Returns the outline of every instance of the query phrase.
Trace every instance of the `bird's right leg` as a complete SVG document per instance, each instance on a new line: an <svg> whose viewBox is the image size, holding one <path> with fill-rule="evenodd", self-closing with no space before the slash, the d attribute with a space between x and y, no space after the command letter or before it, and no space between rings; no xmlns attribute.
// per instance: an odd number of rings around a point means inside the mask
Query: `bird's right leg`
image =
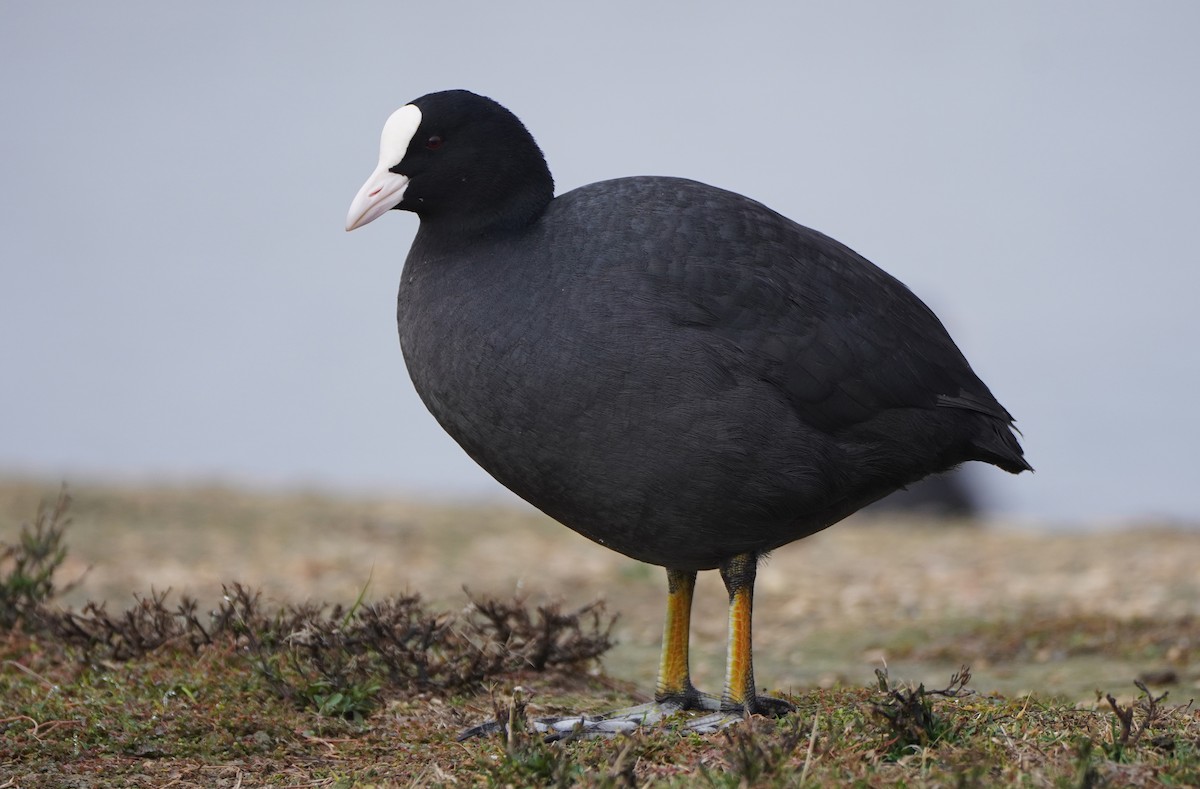
<svg viewBox="0 0 1200 789"><path fill-rule="evenodd" d="M720 709L720 699L698 691L691 683L689 661L690 620L696 576L696 571L677 570L668 568L668 599L660 665L655 697L656 703L674 705L681 709L715 711Z"/></svg>

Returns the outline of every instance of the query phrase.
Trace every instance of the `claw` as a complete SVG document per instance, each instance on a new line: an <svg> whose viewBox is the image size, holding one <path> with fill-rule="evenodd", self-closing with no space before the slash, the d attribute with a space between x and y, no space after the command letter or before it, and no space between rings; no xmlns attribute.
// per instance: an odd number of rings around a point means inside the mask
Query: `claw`
<svg viewBox="0 0 1200 789"><path fill-rule="evenodd" d="M732 725L745 720L744 714L730 711L716 712L692 720L684 727L685 731L701 735L713 734Z"/></svg>
<svg viewBox="0 0 1200 789"><path fill-rule="evenodd" d="M653 702L615 711L607 714L591 716L585 715L535 719L527 723L528 728L544 735L547 742L569 739L583 739L614 736L618 734L631 732L641 727L654 725L683 709L683 705L673 702ZM504 732L507 727L502 721L489 721L464 730L457 736L458 741Z"/></svg>

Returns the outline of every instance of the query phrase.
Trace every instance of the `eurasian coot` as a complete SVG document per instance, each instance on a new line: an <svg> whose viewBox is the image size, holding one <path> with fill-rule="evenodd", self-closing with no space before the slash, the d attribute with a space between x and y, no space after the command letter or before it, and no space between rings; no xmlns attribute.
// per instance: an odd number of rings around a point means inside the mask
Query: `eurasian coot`
<svg viewBox="0 0 1200 789"><path fill-rule="evenodd" d="M936 316L901 283L844 245L737 194L678 177L630 177L600 182L554 197L552 177L537 143L513 114L491 99L459 90L428 94L397 110L384 125L379 164L351 204L346 229L358 228L394 208L415 212L421 223L404 266L398 301L399 335L410 375L427 408L467 453L506 487L566 526L624 555L667 568L669 597L657 699L661 707L780 714L790 705L756 693L751 660L751 608L757 560L769 551L819 531L894 490L966 461L981 460L1016 474L1029 468L1007 412L973 371ZM690 682L687 655L691 601L696 571L719 568L730 598L728 671L721 699L699 693Z"/></svg>

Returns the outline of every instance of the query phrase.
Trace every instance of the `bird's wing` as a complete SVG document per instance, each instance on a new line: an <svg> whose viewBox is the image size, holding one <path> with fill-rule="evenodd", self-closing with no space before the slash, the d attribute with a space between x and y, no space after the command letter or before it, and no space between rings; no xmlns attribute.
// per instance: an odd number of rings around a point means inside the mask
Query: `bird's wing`
<svg viewBox="0 0 1200 789"><path fill-rule="evenodd" d="M720 337L724 363L735 364L777 387L810 424L833 431L860 423L887 409L953 407L974 410L1007 422L1012 419L973 371L937 317L906 286L839 242L796 223L746 198L718 190L705 190L706 210L686 212L685 222L709 222L720 216L721 226L701 233L673 232L673 254L656 256L650 273L672 322ZM703 248L688 248L692 238L707 239Z"/></svg>

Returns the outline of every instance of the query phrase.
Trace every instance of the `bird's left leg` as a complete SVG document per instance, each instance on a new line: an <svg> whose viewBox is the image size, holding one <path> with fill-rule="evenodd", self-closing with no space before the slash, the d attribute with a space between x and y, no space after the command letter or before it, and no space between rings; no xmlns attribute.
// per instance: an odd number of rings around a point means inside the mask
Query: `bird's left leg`
<svg viewBox="0 0 1200 789"><path fill-rule="evenodd" d="M703 733L722 728L742 718L746 713L780 717L794 711L793 705L781 699L757 694L754 679L752 652L752 628L753 594L756 575L757 555L750 553L738 555L722 563L719 570L729 596L729 625L726 678L719 713L690 722L688 728Z"/></svg>

